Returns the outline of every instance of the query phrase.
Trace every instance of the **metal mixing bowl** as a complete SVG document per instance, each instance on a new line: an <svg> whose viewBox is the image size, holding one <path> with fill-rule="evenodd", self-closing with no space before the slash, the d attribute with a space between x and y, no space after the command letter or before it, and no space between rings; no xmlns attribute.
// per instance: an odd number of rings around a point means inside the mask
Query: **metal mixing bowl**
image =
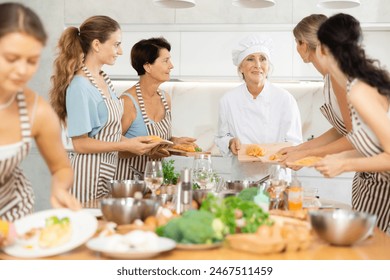
<svg viewBox="0 0 390 280"><path fill-rule="evenodd" d="M160 194L156 196L156 199L161 202L162 205L164 205L170 202L172 202L174 195L165 193L164 194Z"/></svg>
<svg viewBox="0 0 390 280"><path fill-rule="evenodd" d="M148 216L156 215L158 210L161 205L160 201L148 199L121 198L106 198L101 200L101 208L103 216L105 220L114 222L119 225L126 224L131 224L135 219L145 220Z"/></svg>
<svg viewBox="0 0 390 280"><path fill-rule="evenodd" d="M199 190L194 190L192 191L193 199L199 204L197 205L201 205L208 195L209 194L211 194L219 198L223 198L221 199L231 196L237 196L239 193L239 191L231 190L225 190L218 192L216 192L210 189L197 189Z"/></svg>
<svg viewBox="0 0 390 280"><path fill-rule="evenodd" d="M310 211L309 214L312 227L319 237L331 244L342 246L349 246L365 239L372 233L376 220L376 215L344 209L339 209L337 210L326 210Z"/></svg>
<svg viewBox="0 0 390 280"><path fill-rule="evenodd" d="M141 192L143 196L144 195L146 194L148 190L144 181L124 180L110 180L108 183L109 189L110 187L112 197L117 198L134 197L135 192Z"/></svg>
<svg viewBox="0 0 390 280"><path fill-rule="evenodd" d="M240 191L246 188L252 187L256 187L258 186L258 182L254 181L250 181L245 180L241 181L226 181L226 189L229 190Z"/></svg>

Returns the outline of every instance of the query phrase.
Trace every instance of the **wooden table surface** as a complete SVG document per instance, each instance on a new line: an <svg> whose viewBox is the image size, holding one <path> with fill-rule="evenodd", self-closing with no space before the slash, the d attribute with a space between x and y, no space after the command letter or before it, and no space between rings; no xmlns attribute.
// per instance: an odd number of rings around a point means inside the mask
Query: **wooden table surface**
<svg viewBox="0 0 390 280"><path fill-rule="evenodd" d="M321 241L315 237L312 244L307 250L295 252L285 252L274 254L254 254L230 249L225 246L219 248L207 250L185 250L175 249L169 252L163 253L151 259L160 260L253 260L257 259L272 260L364 260L390 260L390 237L378 229L375 229L373 236L360 243L350 247L345 247L331 246ZM66 253L41 259L66 260L92 260L109 259L105 256L90 250L84 245ZM11 260L19 259L0 252L0 259Z"/></svg>
<svg viewBox="0 0 390 280"><path fill-rule="evenodd" d="M390 236L376 228L373 235L369 238L353 246L348 247L328 245L315 236L311 245L308 249L302 251L292 252L284 252L272 254L256 254L230 249L225 245L218 248L206 250L188 250L176 249L158 255L151 259L158 260L254 260L258 259L271 260L390 260ZM82 245L75 249L62 254L41 259L66 260L93 260L110 259L99 253L92 251L85 246L87 245ZM83 207L88 208L99 208L99 202L95 201L84 204ZM8 255L0 251L0 259L9 260L15 260L20 259ZM326 203L330 203L339 208L349 208L349 206L333 201L326 201ZM99 226L105 225L105 221L99 219Z"/></svg>

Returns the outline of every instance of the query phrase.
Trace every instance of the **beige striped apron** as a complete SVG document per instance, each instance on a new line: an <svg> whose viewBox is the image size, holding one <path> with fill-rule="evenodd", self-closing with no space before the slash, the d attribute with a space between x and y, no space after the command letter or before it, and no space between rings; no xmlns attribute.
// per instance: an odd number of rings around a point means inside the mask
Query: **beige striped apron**
<svg viewBox="0 0 390 280"><path fill-rule="evenodd" d="M390 233L390 171L385 172L357 172L354 177L352 187L352 207L359 211L371 213L377 215L377 226L383 231ZM353 124L353 130L347 136L354 147L363 155L367 157L371 157L383 152L383 148L373 139L371 139L360 122L357 113L351 103L349 103L349 107L351 115L351 119ZM350 88L357 79L347 83L347 93L349 96Z"/></svg>
<svg viewBox="0 0 390 280"><path fill-rule="evenodd" d="M73 186L71 192L81 203L85 202L103 197L109 193L109 190L107 182L114 178L116 170L118 158L118 154L117 150L112 152L87 154L75 153L71 158L71 163L75 174ZM121 100L117 99L107 98L102 91L97 85L87 68L84 66L82 69L92 84L95 86L102 96L108 111L108 118L106 123L96 135L91 138L106 142L119 142L121 138L121 117L123 113L123 105ZM112 92L115 92L114 88L108 76L102 71L102 74L106 83Z"/></svg>
<svg viewBox="0 0 390 280"><path fill-rule="evenodd" d="M157 122L151 122L146 113L145 106L142 95L139 83L136 83L136 92L138 101L141 111L143 119L147 129L148 135L157 135L163 139L170 140L172 136L171 123L171 112L165 98L163 94L159 90L158 93L164 106L165 112L165 116L161 121ZM130 166L143 173L147 162L152 159L146 155L139 156L128 158L119 158L117 172L115 176L116 179L124 180L129 179L134 179L134 171L130 169Z"/></svg>
<svg viewBox="0 0 390 280"><path fill-rule="evenodd" d="M352 208L359 211L367 212L376 214L380 217L377 221L377 226L383 230L387 229L390 217L390 182L384 173L366 172L356 172L352 184ZM343 121L335 114L331 101L330 92L330 80L328 75L326 84L325 82L324 94L329 95L324 99L329 99L329 103L325 103L320 109L323 114L337 131L342 135L346 136L356 149L366 156L371 156L380 153L381 149L374 144L365 134L362 130L355 132L348 133ZM350 104L349 106L352 122L356 121L356 112ZM348 84L347 93L349 93L350 84L349 86Z"/></svg>
<svg viewBox="0 0 390 280"><path fill-rule="evenodd" d="M20 149L13 155L0 161L0 218L4 220L13 221L32 213L34 204L34 196L31 184L24 175L19 165L27 155L29 151L31 143L31 131L27 108L24 94L21 92L17 92L17 101L19 109L20 123L22 139Z"/></svg>
<svg viewBox="0 0 390 280"><path fill-rule="evenodd" d="M324 84L324 99L326 100L324 104L320 107L320 110L324 116L329 122L337 131L340 135L346 136L348 132L346 128L343 120L338 117L333 108L333 105L331 101L331 84L330 77L331 76L327 75L326 80ZM329 103L326 102L328 101Z"/></svg>

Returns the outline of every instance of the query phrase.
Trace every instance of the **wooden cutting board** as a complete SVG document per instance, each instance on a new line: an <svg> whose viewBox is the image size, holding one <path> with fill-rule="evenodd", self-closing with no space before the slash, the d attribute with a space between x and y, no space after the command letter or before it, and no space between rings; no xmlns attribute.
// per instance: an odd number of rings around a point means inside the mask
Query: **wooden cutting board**
<svg viewBox="0 0 390 280"><path fill-rule="evenodd" d="M211 152L188 152L181 150L171 148L167 148L171 155L184 156L189 157L193 157L200 154L211 154Z"/></svg>
<svg viewBox="0 0 390 280"><path fill-rule="evenodd" d="M238 154L238 160L241 162L255 162L272 163L277 164L278 162L274 160L270 160L269 157L274 154L278 152L281 149L287 147L292 146L292 144L287 142L284 142L280 143L258 144L260 147L265 149L265 155L261 157L258 157L246 155L246 151L247 147L251 144L242 144L240 150Z"/></svg>

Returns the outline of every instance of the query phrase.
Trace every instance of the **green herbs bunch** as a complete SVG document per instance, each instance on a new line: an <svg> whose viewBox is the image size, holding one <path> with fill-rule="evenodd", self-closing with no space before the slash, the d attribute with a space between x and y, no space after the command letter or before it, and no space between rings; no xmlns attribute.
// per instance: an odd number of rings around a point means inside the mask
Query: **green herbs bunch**
<svg viewBox="0 0 390 280"><path fill-rule="evenodd" d="M164 179L163 183L167 185L171 184L176 185L179 177L180 176L178 172L175 171L174 160L162 160L163 175Z"/></svg>

